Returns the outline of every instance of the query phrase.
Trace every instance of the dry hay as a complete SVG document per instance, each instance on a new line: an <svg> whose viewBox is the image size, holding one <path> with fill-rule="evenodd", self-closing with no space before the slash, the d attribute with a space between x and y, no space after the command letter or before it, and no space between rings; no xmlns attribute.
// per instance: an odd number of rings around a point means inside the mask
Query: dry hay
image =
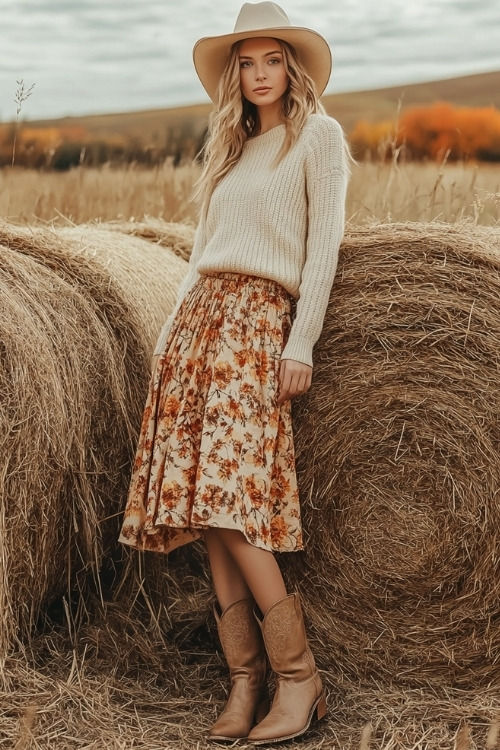
<svg viewBox="0 0 500 750"><path fill-rule="evenodd" d="M316 346L314 382L308 395L295 403L294 422L308 551L298 559L284 558L289 581L302 591L320 662L325 668L344 677L404 685L454 685L469 689L496 684L500 703L500 592L499 559L500 521L500 428L500 259L493 246L498 246L499 231L440 225L383 225L347 233L320 341Z"/></svg>
<svg viewBox="0 0 500 750"><path fill-rule="evenodd" d="M103 621L81 629L78 638L70 639L57 629L38 639L31 654L31 667L19 662L8 666L16 671L15 691L0 691L0 746L46 750L92 750L134 748L138 750L189 750L213 747L206 739L208 730L224 702L228 682L226 668L220 655L214 652L210 634L205 632L205 645L184 644L178 651L135 618L129 621L121 609L108 607ZM499 750L498 717L498 693L493 688L474 695L451 689L445 695L421 690L398 691L374 685L369 688L348 684L339 687L328 673L325 678L329 689L329 713L326 721L313 725L300 742L302 750L411 750ZM471 741L460 745L459 740L465 736ZM238 747L249 748L254 746L241 742Z"/></svg>
<svg viewBox="0 0 500 750"><path fill-rule="evenodd" d="M143 328L147 331L148 347L154 346L158 330L164 322L165 311L169 312L175 303L178 286L187 269L182 249L191 228L181 224L162 222L165 226L161 241L145 241L148 237L136 236L133 231L116 233L115 224L111 223L91 223L67 227L58 227L56 231L59 237L73 241L81 251L104 267L114 283L118 284L139 315ZM134 222L120 225L134 227Z"/></svg>
<svg viewBox="0 0 500 750"><path fill-rule="evenodd" d="M129 470L147 385L149 361L157 332L173 303L177 286L185 271L184 261L137 238L128 238L95 230L83 246L77 237L63 239L56 231L24 229L0 223L0 536L2 540L0 563L0 667L14 639L29 634L43 607L76 583L83 587L90 571L98 571L109 543L116 547L118 519L129 479Z"/></svg>
<svg viewBox="0 0 500 750"><path fill-rule="evenodd" d="M130 221L126 222L120 221L106 222L102 224L95 224L111 231L116 231L128 235L140 237L160 246L168 248L184 260L188 260L190 256L194 239L195 229L192 225L180 222L170 222L150 216L146 216L143 221Z"/></svg>
<svg viewBox="0 0 500 750"><path fill-rule="evenodd" d="M341 680L366 680L412 686L460 686L468 690L500 678L500 578L498 571L500 508L496 497L500 468L498 451L500 324L500 232L468 225L453 226L436 224L384 225L347 232L322 336L316 347L314 381L309 394L295 403L294 420L307 547L306 553L281 557L289 585L301 590L320 664ZM168 607L169 628L195 632L211 613L204 581L183 600L182 577L200 575L207 563L198 545L174 552L166 573L160 556L150 555L139 578L142 593L161 622L160 608ZM181 594L171 597L172 587L180 586Z"/></svg>

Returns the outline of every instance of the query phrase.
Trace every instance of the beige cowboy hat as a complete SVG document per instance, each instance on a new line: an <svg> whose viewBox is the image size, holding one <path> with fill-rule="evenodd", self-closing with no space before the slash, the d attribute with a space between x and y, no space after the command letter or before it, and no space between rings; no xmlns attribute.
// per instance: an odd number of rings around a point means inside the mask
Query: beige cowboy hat
<svg viewBox="0 0 500 750"><path fill-rule="evenodd" d="M233 44L244 39L258 37L270 37L286 41L294 47L306 71L315 83L318 96L322 94L329 80L332 64L332 58L329 46L325 39L315 31L305 28L292 26L285 12L274 2L265 1L257 3L245 3L240 10L233 33L218 36L202 38L196 42L193 51L194 66L202 84L212 100L214 101L218 84Z"/></svg>

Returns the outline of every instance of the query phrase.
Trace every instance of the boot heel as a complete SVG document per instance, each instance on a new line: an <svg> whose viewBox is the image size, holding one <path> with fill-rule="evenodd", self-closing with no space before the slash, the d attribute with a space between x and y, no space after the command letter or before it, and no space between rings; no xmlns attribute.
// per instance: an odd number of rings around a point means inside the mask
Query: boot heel
<svg viewBox="0 0 500 750"><path fill-rule="evenodd" d="M269 697L267 697L257 705L255 713L255 724L259 724L265 717L269 713L270 709L271 702Z"/></svg>
<svg viewBox="0 0 500 750"><path fill-rule="evenodd" d="M320 697L317 705L315 710L316 714L316 718L319 722L326 714L327 710L326 697L325 693L323 692Z"/></svg>

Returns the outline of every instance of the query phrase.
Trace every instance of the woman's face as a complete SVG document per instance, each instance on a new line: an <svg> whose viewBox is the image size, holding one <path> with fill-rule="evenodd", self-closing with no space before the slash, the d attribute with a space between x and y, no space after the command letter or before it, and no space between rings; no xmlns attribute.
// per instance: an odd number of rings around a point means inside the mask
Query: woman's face
<svg viewBox="0 0 500 750"><path fill-rule="evenodd" d="M240 71L240 83L243 96L249 101L259 107L271 105L281 100L288 87L289 79L284 67L283 56L280 43L272 38L263 37L243 40L239 51Z"/></svg>

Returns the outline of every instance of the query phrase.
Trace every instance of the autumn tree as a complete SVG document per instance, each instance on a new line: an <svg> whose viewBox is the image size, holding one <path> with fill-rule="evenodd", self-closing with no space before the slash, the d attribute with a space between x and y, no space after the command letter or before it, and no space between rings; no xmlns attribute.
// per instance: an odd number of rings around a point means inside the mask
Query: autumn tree
<svg viewBox="0 0 500 750"><path fill-rule="evenodd" d="M403 150L407 158L418 159L429 158L437 160L465 160L470 159L481 160L500 161L500 112L493 107L474 108L464 107L456 107L446 102L437 102L430 105L408 108L402 112L397 122L370 123L363 121L357 123L350 136L356 155L361 158L365 155L386 158L394 153L394 149Z"/></svg>

